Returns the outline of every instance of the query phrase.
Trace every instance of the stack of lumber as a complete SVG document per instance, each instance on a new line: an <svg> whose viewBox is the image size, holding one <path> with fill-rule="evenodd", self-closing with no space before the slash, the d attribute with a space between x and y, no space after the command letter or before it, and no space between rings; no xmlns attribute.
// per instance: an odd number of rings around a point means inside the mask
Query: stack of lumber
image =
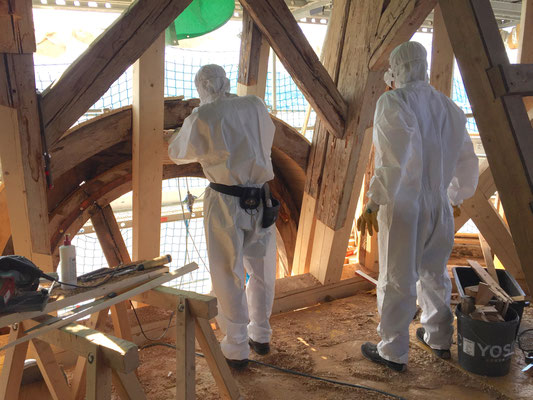
<svg viewBox="0 0 533 400"><path fill-rule="evenodd" d="M492 277L488 272L475 261L469 260L469 263L480 279L480 284L463 288L466 296L462 299L461 306L462 313L469 315L473 319L488 322L504 322L510 302L511 304L514 300L501 287L498 282L495 272Z"/></svg>

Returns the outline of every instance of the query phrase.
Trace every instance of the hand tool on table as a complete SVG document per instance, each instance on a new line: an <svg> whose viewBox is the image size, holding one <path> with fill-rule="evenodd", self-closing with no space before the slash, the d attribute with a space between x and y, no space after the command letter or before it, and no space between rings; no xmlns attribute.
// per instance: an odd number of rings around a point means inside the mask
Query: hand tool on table
<svg viewBox="0 0 533 400"><path fill-rule="evenodd" d="M138 271L142 271L148 269L160 267L172 261L171 255L166 255L155 258L151 260L145 260L120 266L113 268L102 268L80 276L77 278L82 282L88 282L92 281L111 275L114 277L119 276Z"/></svg>

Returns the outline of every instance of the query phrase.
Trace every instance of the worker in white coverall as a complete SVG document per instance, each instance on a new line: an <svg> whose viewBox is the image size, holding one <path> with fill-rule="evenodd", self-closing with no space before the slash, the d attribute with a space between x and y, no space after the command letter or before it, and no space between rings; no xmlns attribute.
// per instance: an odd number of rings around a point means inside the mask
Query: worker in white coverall
<svg viewBox="0 0 533 400"><path fill-rule="evenodd" d="M394 49L390 56L390 70L384 75L394 80L395 90L384 93L377 102L374 119L373 140L375 148L375 170L367 194L369 201L357 224L360 230L378 231L379 262L380 268L377 289L378 310L382 319L377 330L381 338L379 344L365 343L361 349L364 356L372 361L385 365L396 371L404 371L408 360L409 340L409 326L415 314L417 295L422 312L420 321L423 327L417 330L417 338L430 347L437 356L449 359L453 328L453 317L450 306L451 284L446 265L452 249L454 237L454 220L452 214L463 201L474 194L478 180L478 161L470 138L465 128L466 120L464 113L447 97L428 84L426 50L419 42L406 42Z"/></svg>
<svg viewBox="0 0 533 400"><path fill-rule="evenodd" d="M211 278L214 292L218 300L218 322L225 336L221 343L221 349L230 366L239 369L247 367L250 346L259 354L266 354L270 351L269 343L272 331L269 323L274 295L276 259L275 225L264 228L262 224L264 208L264 201L256 208L245 209L241 207L241 198L232 192L248 187L257 194L266 182L274 178L271 156L275 127L262 100L255 96L238 96L229 94L230 84L223 68L217 65L205 65L196 73L195 82L201 103L185 120L182 127L170 140L168 150L170 158L177 164L199 162L210 185L206 190L204 201L204 221ZM252 196L246 200L253 202L258 199ZM245 285L246 271L249 275L249 281Z"/></svg>

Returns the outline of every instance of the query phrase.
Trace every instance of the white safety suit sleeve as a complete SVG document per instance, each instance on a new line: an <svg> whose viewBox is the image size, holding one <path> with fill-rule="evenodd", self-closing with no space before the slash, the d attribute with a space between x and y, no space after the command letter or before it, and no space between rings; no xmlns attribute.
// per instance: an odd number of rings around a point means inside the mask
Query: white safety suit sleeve
<svg viewBox="0 0 533 400"><path fill-rule="evenodd" d="M473 196L477 187L479 174L479 166L478 159L474 151L472 140L465 129L464 141L460 153L453 177L447 191L449 199L452 205L456 206L462 204L463 201Z"/></svg>
<svg viewBox="0 0 533 400"><path fill-rule="evenodd" d="M398 191L400 179L404 170L412 148L411 144L416 132L417 125L415 115L406 106L394 91L390 91L381 96L377 103L374 118L373 140L376 154L375 173L371 180L367 195L371 200L379 205L384 205L392 202Z"/></svg>
<svg viewBox="0 0 533 400"><path fill-rule="evenodd" d="M219 150L221 147L217 140L224 140L220 137L212 137L210 128L207 122L202 120L199 115L198 109L194 109L190 116L185 119L182 127L169 142L168 150L169 158L176 164L183 164L195 162L207 162L211 164L215 164L220 161L222 161L228 156L227 151Z"/></svg>

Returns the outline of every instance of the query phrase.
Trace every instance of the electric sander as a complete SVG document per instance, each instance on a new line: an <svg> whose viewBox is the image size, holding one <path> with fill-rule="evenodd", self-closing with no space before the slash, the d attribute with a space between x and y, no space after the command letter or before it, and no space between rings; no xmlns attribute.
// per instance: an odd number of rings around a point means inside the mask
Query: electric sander
<svg viewBox="0 0 533 400"><path fill-rule="evenodd" d="M38 290L39 284L39 279L46 276L38 267L25 257L13 255L7 256L0 256L0 313L7 313L31 311L42 311L47 303L49 295L46 289Z"/></svg>

